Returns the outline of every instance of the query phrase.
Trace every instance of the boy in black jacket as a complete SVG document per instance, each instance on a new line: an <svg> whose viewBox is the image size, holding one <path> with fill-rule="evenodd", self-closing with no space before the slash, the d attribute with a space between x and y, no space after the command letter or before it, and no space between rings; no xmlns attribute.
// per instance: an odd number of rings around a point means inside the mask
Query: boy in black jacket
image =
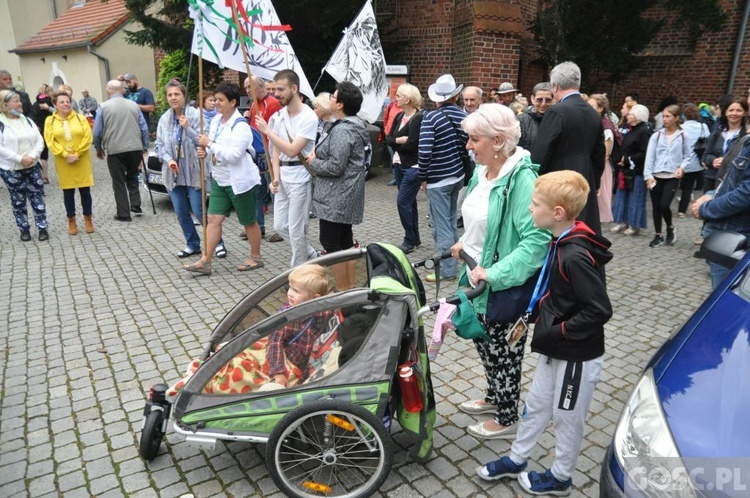
<svg viewBox="0 0 750 498"><path fill-rule="evenodd" d="M526 397L526 415L521 422L509 455L478 468L476 473L484 480L495 480L508 477L517 477L521 487L531 494L565 496L571 493L572 476L580 449L585 422L594 390L600 376L604 351L604 325L613 313L606 291L603 267L612 257L609 241L597 235L585 223L574 220L586 204L589 188L588 183L580 173L565 170L542 175L537 179L530 209L536 227L551 230L553 237L545 265L540 276L541 287L532 299L532 304L538 303L539 314L531 344L532 351L540 354L531 387ZM552 467L544 472L523 472L532 449L551 419L555 422L556 454Z"/></svg>

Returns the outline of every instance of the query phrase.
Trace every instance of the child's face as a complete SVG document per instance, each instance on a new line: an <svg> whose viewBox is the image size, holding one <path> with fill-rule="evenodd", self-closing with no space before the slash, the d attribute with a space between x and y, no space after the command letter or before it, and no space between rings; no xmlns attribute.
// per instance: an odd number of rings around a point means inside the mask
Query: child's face
<svg viewBox="0 0 750 498"><path fill-rule="evenodd" d="M554 208L550 206L546 199L535 191L534 191L529 209L531 213L535 228L546 229L552 229L555 225L556 221Z"/></svg>
<svg viewBox="0 0 750 498"><path fill-rule="evenodd" d="M287 294L288 301L290 306L294 306L301 303L308 301L318 296L317 294L313 294L309 292L302 286L297 283L290 281L289 284L289 288Z"/></svg>

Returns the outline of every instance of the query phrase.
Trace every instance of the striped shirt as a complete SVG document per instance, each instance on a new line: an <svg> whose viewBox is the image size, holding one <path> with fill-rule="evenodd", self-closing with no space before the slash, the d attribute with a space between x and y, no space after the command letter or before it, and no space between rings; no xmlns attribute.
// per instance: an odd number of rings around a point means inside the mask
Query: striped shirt
<svg viewBox="0 0 750 498"><path fill-rule="evenodd" d="M422 121L420 132L418 154L419 176L421 181L426 181L428 185L464 177L464 172L460 154L465 147L469 137L461 128L461 122L468 115L454 104L448 104L426 114Z"/></svg>

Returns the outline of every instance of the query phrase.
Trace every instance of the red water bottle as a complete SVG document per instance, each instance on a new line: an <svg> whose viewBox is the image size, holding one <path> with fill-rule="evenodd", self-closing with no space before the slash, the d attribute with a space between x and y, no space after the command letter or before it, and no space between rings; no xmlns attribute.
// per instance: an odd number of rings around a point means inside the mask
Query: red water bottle
<svg viewBox="0 0 750 498"><path fill-rule="evenodd" d="M422 396L419 388L419 384L416 376L414 372L413 364L404 364L399 367L399 384L401 391L403 404L406 411L412 413L421 411L423 407Z"/></svg>

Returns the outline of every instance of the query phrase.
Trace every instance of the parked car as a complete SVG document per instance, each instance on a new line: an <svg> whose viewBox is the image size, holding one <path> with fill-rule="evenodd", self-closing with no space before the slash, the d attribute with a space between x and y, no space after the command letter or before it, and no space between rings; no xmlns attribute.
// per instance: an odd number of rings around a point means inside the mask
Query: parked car
<svg viewBox="0 0 750 498"><path fill-rule="evenodd" d="M146 189L151 191L151 193L161 195L169 195L162 178L162 163L151 149L146 164L146 170L142 176L143 185Z"/></svg>
<svg viewBox="0 0 750 498"><path fill-rule="evenodd" d="M735 270L704 302L686 323L673 334L651 359L624 409L601 467L600 497L731 497L748 496L750 485L750 426L747 422L750 412L750 258L747 237L736 233L717 231L706 238L700 252L708 260Z"/></svg>

